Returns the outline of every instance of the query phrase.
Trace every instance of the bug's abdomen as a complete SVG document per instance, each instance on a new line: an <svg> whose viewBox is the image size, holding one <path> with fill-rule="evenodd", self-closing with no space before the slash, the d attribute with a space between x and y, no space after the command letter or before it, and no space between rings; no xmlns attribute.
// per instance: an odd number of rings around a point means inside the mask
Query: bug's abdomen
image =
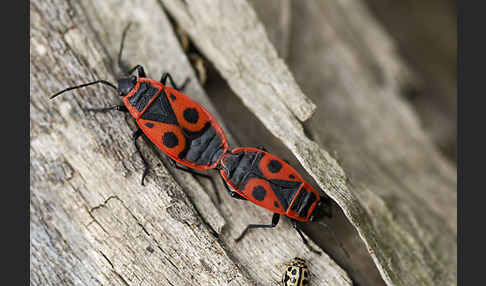
<svg viewBox="0 0 486 286"><path fill-rule="evenodd" d="M199 165L212 165L217 163L222 154L225 150L223 142L210 122L207 122L200 131L194 132L188 131L187 129L183 129L186 140L190 139L184 150L179 154L179 158L194 162Z"/></svg>

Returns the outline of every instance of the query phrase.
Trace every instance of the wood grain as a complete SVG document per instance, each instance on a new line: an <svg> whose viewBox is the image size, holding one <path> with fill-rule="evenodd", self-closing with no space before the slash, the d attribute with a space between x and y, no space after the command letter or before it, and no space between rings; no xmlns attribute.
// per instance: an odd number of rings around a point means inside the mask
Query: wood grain
<svg viewBox="0 0 486 286"><path fill-rule="evenodd" d="M163 71L170 71L178 82L189 76L192 80L186 92L221 120L200 86L160 4L155 1L32 1L31 6L31 115L30 119L31 197L30 209L31 225L31 285L275 285L280 281L284 264L297 255L309 260L313 280L320 285L351 285L351 279L328 255L317 256L305 249L298 235L284 219L275 231L253 232L237 245L233 240L248 223L266 222L272 215L262 209L244 202L231 199L219 184L224 203L215 206L208 183L165 167L164 156L150 144L139 144L151 167L145 186L139 185L143 166L130 138L136 126L129 115L114 112L93 114L83 108L108 106L121 102L112 90L103 86L94 86L74 91L50 101L48 96L66 87L99 79L115 82L120 73L116 57L123 29L132 22L123 54L124 65L143 64L150 77L158 79ZM299 116L309 117L313 105L305 97L292 99L302 106Z"/></svg>
<svg viewBox="0 0 486 286"><path fill-rule="evenodd" d="M247 19L255 19L255 13L245 1L188 1L162 0L165 6L187 31L200 50L206 55L244 105L262 124L265 128L293 154L321 188L337 202L350 222L355 228L379 271L386 285L454 285L456 281L456 176L453 165L444 158L422 128L414 111L403 99L401 91L415 76L397 53L392 40L377 23L361 1L321 2L317 1L291 2L292 28L289 44L292 48L287 56L289 69L274 66L272 61L277 53L271 46L262 25ZM317 106L314 116L304 124L296 118L294 108L281 96L279 87L269 93L268 86L293 86L297 81L308 95L296 89L285 89L293 96L310 98ZM274 39L278 33L269 29L275 44L280 46L282 38ZM294 73L296 81L288 78L288 69ZM248 122L233 124L244 129ZM318 238L321 234L316 231L312 237ZM229 42L236 34L238 39Z"/></svg>

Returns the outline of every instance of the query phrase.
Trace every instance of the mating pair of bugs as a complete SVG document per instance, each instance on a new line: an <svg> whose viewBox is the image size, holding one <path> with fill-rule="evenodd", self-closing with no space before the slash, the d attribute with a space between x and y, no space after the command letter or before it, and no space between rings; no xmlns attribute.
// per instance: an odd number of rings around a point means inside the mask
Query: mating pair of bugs
<svg viewBox="0 0 486 286"><path fill-rule="evenodd" d="M137 144L137 139L143 134L167 155L173 167L212 180L210 176L193 171L217 169L228 192L234 198L249 201L274 212L271 224L249 224L235 240L240 241L250 229L277 227L281 215L287 216L307 247L314 252L320 254L320 252L312 248L300 230L298 222L312 221L322 216L331 217L330 199L322 196L292 167L285 161L266 151L263 147L253 148L238 148L230 150L224 132L213 116L198 103L182 93L188 82L188 78L180 87L176 84L169 73L164 73L159 81L148 78L142 66L138 65L128 71L128 76L119 78L117 86L103 79L67 88L51 96L51 99L67 91L97 84L104 84L114 89L123 99L123 105L91 109L93 111L117 111L130 113L136 120L138 128L133 134L133 142L144 164L142 179L142 186L149 167ZM137 70L138 77L131 74ZM167 86L168 79L172 87ZM218 201L220 200L216 190Z"/></svg>

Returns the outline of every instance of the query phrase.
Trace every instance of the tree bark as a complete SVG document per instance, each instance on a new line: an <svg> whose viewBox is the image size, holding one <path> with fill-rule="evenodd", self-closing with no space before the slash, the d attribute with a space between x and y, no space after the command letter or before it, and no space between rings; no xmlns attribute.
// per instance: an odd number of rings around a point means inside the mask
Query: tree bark
<svg viewBox="0 0 486 286"><path fill-rule="evenodd" d="M385 283L389 285L451 285L456 283L456 176L453 165L444 158L421 127L417 116L401 95L404 88L416 80L416 76L398 54L391 39L371 16L361 1L332 2L306 1L292 1L290 10L284 0L281 9L270 15L266 14L260 1L252 2L266 25L268 33L287 61L297 81L317 107L314 116L304 123L305 118L299 117L285 99L286 93L303 97L286 67L280 66L276 51L268 42L268 37L256 20L255 14L244 1L179 1L161 0L170 12L188 32L198 47L209 59L244 105L241 115L249 111L279 141L283 143L280 154L291 151L320 187L336 201L358 233ZM252 132L249 121L236 119L228 122L238 137L251 144L257 144L268 137L262 132ZM274 20L286 16L285 11L291 11L290 36L280 27L285 21ZM227 99L220 106L232 107L239 103L227 95L217 99ZM311 234L319 242L322 231L314 230ZM355 274L365 280L363 267ZM285 36L289 39L289 48L285 49ZM351 248L355 240L350 238L349 243ZM336 160L326 150L331 150Z"/></svg>
<svg viewBox="0 0 486 286"><path fill-rule="evenodd" d="M92 113L84 108L109 106L120 103L112 89L101 86L93 86L70 92L50 101L49 96L65 87L101 79L114 82L120 72L117 67L117 56L123 29L131 22L123 54L124 65L143 64L151 78L158 79L163 71L170 71L180 83L188 74L192 79L186 93L209 110L220 122L224 122L215 110L198 82L186 56L178 43L167 17L160 4L154 1L88 1L76 2L54 1L31 1L31 205L31 284L36 285L274 285L279 283L286 263L296 255L308 259L313 280L320 285L351 285L351 279L328 255L317 256L304 247L299 236L285 220L273 231L252 232L240 244L233 241L247 223L268 222L272 216L267 211L244 202L232 199L223 192L221 205L214 204L209 184L177 171L167 170L163 154L152 145L140 142L141 150L152 168L143 186L139 185L143 167L131 139L136 124L129 115L114 112ZM305 117L308 103L305 99L293 98L302 105L301 116ZM226 192L220 184L219 191Z"/></svg>
<svg viewBox="0 0 486 286"><path fill-rule="evenodd" d="M379 285L456 285L456 176L453 164L445 160L422 127L414 110L401 96L401 91L418 77L397 53L391 38L373 18L361 1L253 1L249 4L246 0L48 1L31 0L31 154L31 285L277 285L288 261L296 255L308 260L312 285ZM70 92L50 101L48 96L66 87L99 79L115 82L121 72L117 58L123 29L131 22L123 53L123 66L143 65L151 78L158 80L163 72L170 71L180 83L189 75L191 81L185 93L208 109L223 126L232 147L264 144L272 153L288 159L311 183L335 200L335 217L326 221L351 255L347 259L328 231L314 224L306 226L306 233L329 254L317 255L306 249L298 235L284 219L275 230L252 231L240 242L235 244L234 239L248 223L270 223L272 213L246 202L230 198L222 185L218 184L223 202L217 205L209 183L168 167L163 153L150 143L139 145L151 168L144 186L139 185L143 166L131 140L136 124L131 116L114 112L92 113L83 108L108 106L121 103L112 90L102 86L93 86ZM187 56L179 44L166 11L185 29L199 50L216 69L204 90L198 83Z"/></svg>

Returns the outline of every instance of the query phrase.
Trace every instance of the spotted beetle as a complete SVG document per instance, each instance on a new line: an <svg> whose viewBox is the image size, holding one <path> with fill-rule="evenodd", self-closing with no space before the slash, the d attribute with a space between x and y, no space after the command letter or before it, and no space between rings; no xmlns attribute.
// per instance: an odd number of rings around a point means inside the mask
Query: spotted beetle
<svg viewBox="0 0 486 286"><path fill-rule="evenodd" d="M286 269L283 275L282 280L282 286L302 286L309 285L310 281L310 273L304 259L296 257L286 265Z"/></svg>

